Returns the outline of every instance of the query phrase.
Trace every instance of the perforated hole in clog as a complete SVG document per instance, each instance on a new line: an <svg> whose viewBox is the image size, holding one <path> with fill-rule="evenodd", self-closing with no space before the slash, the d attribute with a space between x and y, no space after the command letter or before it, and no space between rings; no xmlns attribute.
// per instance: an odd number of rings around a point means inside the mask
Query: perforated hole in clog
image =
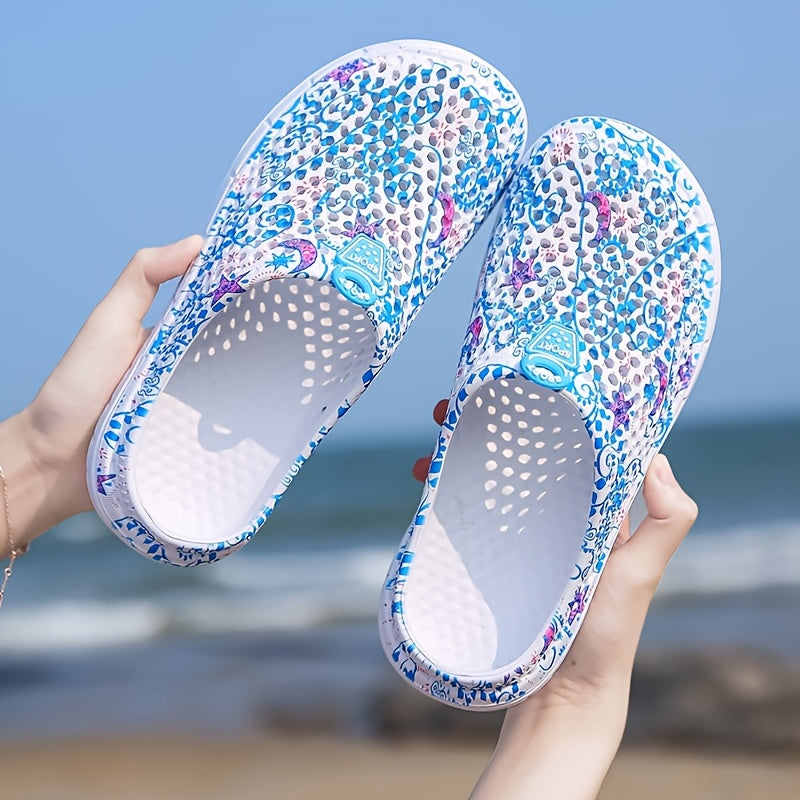
<svg viewBox="0 0 800 800"><path fill-rule="evenodd" d="M414 561L405 586L404 620L416 645L426 657L445 671L464 676L501 668L523 655L549 619L571 574L585 533L594 477L592 444L575 406L559 393L537 386L520 377L481 385L465 403L447 451L439 485L424 525L418 530Z"/></svg>
<svg viewBox="0 0 800 800"><path fill-rule="evenodd" d="M255 286L227 305L195 339L162 392L138 438L132 465L139 502L160 528L175 538L193 542L216 542L243 529L262 510L312 436L337 412L340 402L362 386L362 375L372 360L376 343L375 329L362 308L345 299L329 285L309 279L275 279Z"/></svg>

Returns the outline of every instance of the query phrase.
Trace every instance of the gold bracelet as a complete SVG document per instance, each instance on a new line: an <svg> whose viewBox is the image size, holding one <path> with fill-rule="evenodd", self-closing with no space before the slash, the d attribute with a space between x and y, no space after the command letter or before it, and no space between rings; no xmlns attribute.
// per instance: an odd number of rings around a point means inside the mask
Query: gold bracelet
<svg viewBox="0 0 800 800"><path fill-rule="evenodd" d="M10 549L9 563L4 567L2 582L0 585L0 606L1 608L7 583L12 573L14 563L17 557L23 554L27 551L27 546L18 549L15 542L10 517L10 510L7 481L5 473L0 465L0 480L2 483L5 518Z"/></svg>

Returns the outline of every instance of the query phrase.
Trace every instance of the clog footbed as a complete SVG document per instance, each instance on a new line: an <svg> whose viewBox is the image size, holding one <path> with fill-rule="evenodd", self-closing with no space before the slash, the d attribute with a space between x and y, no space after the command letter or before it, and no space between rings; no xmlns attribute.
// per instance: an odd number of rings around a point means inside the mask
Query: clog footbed
<svg viewBox="0 0 800 800"><path fill-rule="evenodd" d="M697 377L712 335L720 287L719 246L712 211L695 178L670 148L630 124L586 116L564 122L542 135L512 182L487 255L448 410L416 516L389 571L383 595L381 627L383 645L394 666L420 690L453 705L484 710L515 702L541 687L562 662L584 618L611 547L648 466L675 421Z"/></svg>
<svg viewBox="0 0 800 800"><path fill-rule="evenodd" d="M156 560L187 566L215 560L244 544L265 520L310 453L377 375L451 262L495 204L524 147L526 121L522 103L510 83L492 67L464 50L433 42L401 41L376 45L345 56L317 72L286 97L260 124L236 159L201 252L178 287L166 313L113 396L95 431L87 463L90 492L99 516L130 546Z"/></svg>

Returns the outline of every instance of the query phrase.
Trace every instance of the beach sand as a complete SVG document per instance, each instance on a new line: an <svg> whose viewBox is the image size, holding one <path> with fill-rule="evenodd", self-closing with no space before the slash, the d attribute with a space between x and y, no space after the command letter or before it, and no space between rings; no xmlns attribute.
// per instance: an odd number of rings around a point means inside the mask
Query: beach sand
<svg viewBox="0 0 800 800"><path fill-rule="evenodd" d="M406 785L410 796L443 800L467 798L491 751L484 744L373 740L302 735L223 738L172 736L162 733L152 737L141 735L3 745L0 749L0 796L5 800L158 800L164 799L223 800L356 800L398 796ZM620 754L601 793L600 800L677 800L768 800L800 797L800 762L747 756L695 755L679 751L627 749ZM558 799L556 787L542 787L542 796Z"/></svg>
<svg viewBox="0 0 800 800"><path fill-rule="evenodd" d="M464 800L487 763L503 714L470 714L429 700L395 675L377 648L368 646L374 631L363 624L269 636L246 634L161 640L123 647L0 659L0 800L339 800L415 797L421 800ZM606 800L800 800L800 670L797 663L739 650L676 650L643 652L635 666L626 738L600 797ZM556 771L534 796L560 800ZM581 730L577 730L571 768L581 769Z"/></svg>

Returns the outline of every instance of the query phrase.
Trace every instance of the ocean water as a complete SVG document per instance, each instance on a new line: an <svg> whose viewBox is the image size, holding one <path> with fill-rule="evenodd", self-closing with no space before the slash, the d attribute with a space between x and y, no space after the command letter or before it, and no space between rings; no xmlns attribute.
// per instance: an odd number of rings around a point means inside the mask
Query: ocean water
<svg viewBox="0 0 800 800"><path fill-rule="evenodd" d="M28 555L18 561L0 617L0 696L7 712L0 722L0 737L27 725L32 733L53 730L53 715L32 713L39 701L51 709L59 686L63 691L77 673L95 690L110 674L126 674L115 659L148 672L153 661L171 668L158 670L160 690L167 694L189 676L200 683L221 670L219 650L207 643L223 640L239 699L228 701L226 714L248 706L249 689L269 672L276 687L290 670L295 676L313 669L310 661L326 660L317 669L328 673L339 662L341 674L359 686L384 665L375 625L380 588L396 547L416 508L420 487L409 474L414 459L429 450L433 442L374 443L356 448L338 447L334 434L303 469L262 532L240 552L210 567L183 569L152 563L127 549L91 514L75 517L35 543ZM692 647L753 648L800 663L800 520L800 422L800 418L754 424L733 423L677 427L665 447L678 478L701 507L697 526L670 564L647 623L641 646L654 650ZM324 654L282 661L303 642L324 643ZM279 703L293 692L274 689L264 703ZM163 702L147 720L167 713L174 723L175 709ZM126 720L139 719L139 701L133 702ZM94 699L107 722L109 705ZM59 702L73 702L76 695L64 691ZM108 690L119 701L120 689ZM20 675L28 689L20 692Z"/></svg>
<svg viewBox="0 0 800 800"><path fill-rule="evenodd" d="M188 632L295 630L336 622L374 620L381 584L396 547L415 510L421 486L410 477L410 464L429 449L429 443L379 444L341 449L331 440L305 466L264 529L243 550L211 567L183 569L152 563L125 548L92 513L71 519L35 543L29 555L18 563L0 619L0 651L41 651L109 645ZM675 429L665 448L678 478L701 507L694 531L674 559L659 589L659 601L705 603L720 595L754 595L800 588L800 418L747 427L735 423Z"/></svg>

